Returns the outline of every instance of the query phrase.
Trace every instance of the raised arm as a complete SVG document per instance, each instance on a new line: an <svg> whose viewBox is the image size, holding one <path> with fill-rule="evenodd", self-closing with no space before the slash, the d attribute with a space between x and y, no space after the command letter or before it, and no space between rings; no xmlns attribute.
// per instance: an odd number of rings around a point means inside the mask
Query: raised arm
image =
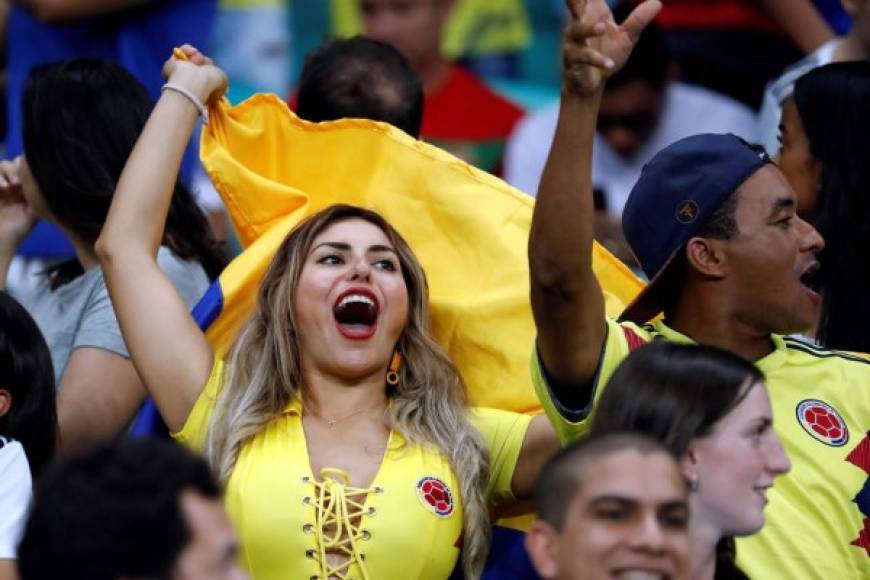
<svg viewBox="0 0 870 580"><path fill-rule="evenodd" d="M109 293L132 361L170 429L180 430L209 375L213 360L212 350L167 276L158 268L157 256L182 155L197 120L198 110L186 96L175 90L165 90L156 105L121 175L108 216L95 248L101 264ZM171 58L164 67L164 75L170 84L190 93L204 103L220 98L226 88L226 76L193 48L185 46L184 50L192 62Z"/></svg>
<svg viewBox="0 0 870 580"><path fill-rule="evenodd" d="M592 268L593 221L594 215L591 178L592 147L600 99L606 79L625 63L641 31L655 17L661 6L658 0L648 0L639 5L621 26L616 24L604 0L568 0L571 18L565 34L563 50L563 83L559 119L550 152L540 183L530 236L529 249L532 306L538 333L538 346L544 365L554 382L560 386L582 388L589 384L596 371L606 331L604 302L601 290Z"/></svg>

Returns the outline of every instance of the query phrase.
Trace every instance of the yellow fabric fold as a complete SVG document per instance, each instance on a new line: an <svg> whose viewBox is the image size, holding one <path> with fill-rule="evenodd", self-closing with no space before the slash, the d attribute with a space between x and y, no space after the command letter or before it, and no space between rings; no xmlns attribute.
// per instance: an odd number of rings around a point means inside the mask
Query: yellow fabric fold
<svg viewBox="0 0 870 580"><path fill-rule="evenodd" d="M366 207L381 213L406 238L426 270L430 287L430 304L435 336L460 369L468 385L473 405L527 412L539 410L526 363L536 335L529 302L527 245L534 200L494 177L433 146L417 141L390 125L366 120L348 119L316 124L298 119L278 96L259 94L232 108L226 100L210 108L210 124L202 130L201 159L225 203L245 251L220 276L224 304L220 315L206 333L219 356L224 355L256 300L256 289L274 251L294 225L308 215L338 202ZM604 289L608 315L616 316L644 284L616 258L596 243L593 258L594 269Z"/></svg>

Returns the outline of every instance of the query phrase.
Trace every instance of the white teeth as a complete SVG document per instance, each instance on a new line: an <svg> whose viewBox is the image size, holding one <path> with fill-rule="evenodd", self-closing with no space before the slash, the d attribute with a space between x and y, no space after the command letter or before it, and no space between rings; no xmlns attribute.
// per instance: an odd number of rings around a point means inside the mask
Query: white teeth
<svg viewBox="0 0 870 580"><path fill-rule="evenodd" d="M368 296L356 294L351 294L345 297L338 303L338 308L341 308L348 304L353 303L362 303L367 304L374 307L376 303L370 298Z"/></svg>

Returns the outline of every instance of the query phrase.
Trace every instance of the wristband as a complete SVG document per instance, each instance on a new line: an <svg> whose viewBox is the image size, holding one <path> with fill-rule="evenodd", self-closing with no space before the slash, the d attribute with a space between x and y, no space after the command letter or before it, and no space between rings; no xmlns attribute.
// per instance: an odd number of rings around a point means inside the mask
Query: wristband
<svg viewBox="0 0 870 580"><path fill-rule="evenodd" d="M162 86L161 91L170 90L179 93L188 99L194 106L197 109L203 120L204 124L208 125L209 118L207 109L197 96L188 90L180 86L171 83L167 83Z"/></svg>

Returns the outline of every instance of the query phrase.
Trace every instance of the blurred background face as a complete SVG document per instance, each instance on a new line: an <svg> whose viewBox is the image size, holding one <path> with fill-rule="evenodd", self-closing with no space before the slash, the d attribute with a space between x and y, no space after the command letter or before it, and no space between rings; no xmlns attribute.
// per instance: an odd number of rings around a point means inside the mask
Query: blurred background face
<svg viewBox="0 0 870 580"><path fill-rule="evenodd" d="M766 495L777 476L786 473L790 468L790 463L779 439L772 428L772 412L767 390L763 383L756 383L737 406L716 424L712 433L694 444L699 485L693 509L702 509L702 515L722 530L723 535L734 536L748 535L759 531L764 523L764 509L768 501Z"/></svg>
<svg viewBox="0 0 870 580"><path fill-rule="evenodd" d="M441 32L451 4L451 0L360 0L360 7L365 35L371 38L390 44L396 48L417 68L429 61L440 57Z"/></svg>
<svg viewBox="0 0 870 580"><path fill-rule="evenodd" d="M805 220L812 221L817 211L818 199L822 168L821 163L811 155L810 143L793 97L789 99L784 103L780 126L780 150L776 158L777 164L793 189L797 198L797 213Z"/></svg>
<svg viewBox="0 0 870 580"><path fill-rule="evenodd" d="M625 450L592 462L586 468L584 482L569 505L564 525L559 535L556 557L559 573L555 577L575 580L623 578L633 578L632 574L647 573L643 578L687 579L689 555L687 490L684 479L673 459L664 453L642 454L634 450Z"/></svg>
<svg viewBox="0 0 870 580"><path fill-rule="evenodd" d="M597 123L597 130L603 136L614 151L623 157L630 158L645 144L657 127L665 93L642 80L635 80L604 91Z"/></svg>
<svg viewBox="0 0 870 580"><path fill-rule="evenodd" d="M181 493L179 501L190 533L190 539L178 558L173 576L173 580L246 580L248 577L238 564L239 543L223 505L222 500L205 497L191 490L187 490Z"/></svg>

